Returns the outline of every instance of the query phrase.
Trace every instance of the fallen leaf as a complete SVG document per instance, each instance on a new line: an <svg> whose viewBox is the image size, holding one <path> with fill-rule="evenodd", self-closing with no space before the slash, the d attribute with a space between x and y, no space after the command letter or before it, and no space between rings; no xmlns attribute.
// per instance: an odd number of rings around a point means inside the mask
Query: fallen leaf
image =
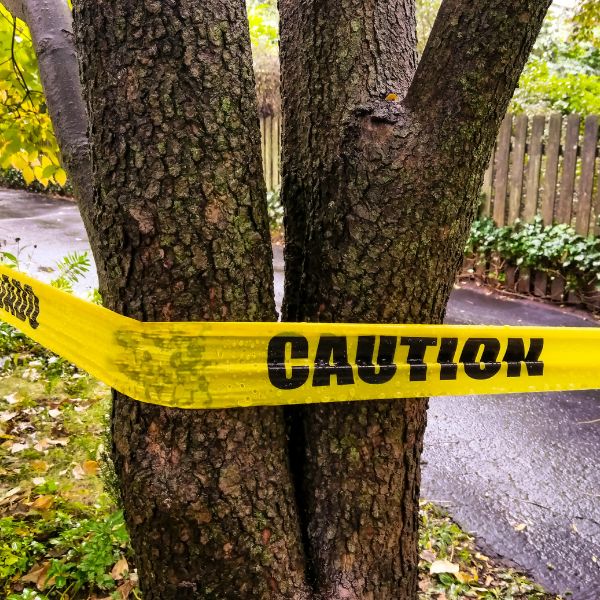
<svg viewBox="0 0 600 600"><path fill-rule="evenodd" d="M29 507L36 510L44 511L49 509L52 505L54 501L54 497L50 495L42 495L35 499Z"/></svg>
<svg viewBox="0 0 600 600"><path fill-rule="evenodd" d="M117 561L117 562L113 567L111 571L111 577L115 580L122 580L129 571L129 567L126 559L123 557Z"/></svg>
<svg viewBox="0 0 600 600"><path fill-rule="evenodd" d="M388 101L395 101L398 99L398 95L394 93L390 93L386 96L385 100Z"/></svg>
<svg viewBox="0 0 600 600"><path fill-rule="evenodd" d="M4 399L8 404L13 405L17 403L18 403L18 401L16 393L14 393L4 396Z"/></svg>
<svg viewBox="0 0 600 600"><path fill-rule="evenodd" d="M35 563L29 572L21 577L21 581L31 583L37 583L40 572L42 572L44 568L44 564ZM49 565L49 561L47 564Z"/></svg>
<svg viewBox="0 0 600 600"><path fill-rule="evenodd" d="M13 454L20 452L28 448L28 444L17 443L13 443L10 447L10 452Z"/></svg>
<svg viewBox="0 0 600 600"><path fill-rule="evenodd" d="M83 462L82 467L84 473L89 476L93 476L97 474L99 467L98 462L94 460L87 460Z"/></svg>
<svg viewBox="0 0 600 600"><path fill-rule="evenodd" d="M451 562L447 560L436 560L431 564L430 569L430 574L440 574L444 573L455 574L459 572L460 568L458 564Z"/></svg>
<svg viewBox="0 0 600 600"><path fill-rule="evenodd" d="M31 469L38 473L44 473L48 471L49 466L47 462L43 460L32 460L30 463Z"/></svg>
<svg viewBox="0 0 600 600"><path fill-rule="evenodd" d="M474 583L478 581L477 571L473 570L469 573L460 571L454 575L457 580L461 583L466 584Z"/></svg>
<svg viewBox="0 0 600 600"><path fill-rule="evenodd" d="M62 414L60 410L58 409L52 409L48 410L49 417L55 418L61 415Z"/></svg>
<svg viewBox="0 0 600 600"><path fill-rule="evenodd" d="M79 480L83 479L85 477L85 473L81 465L77 465L72 469L71 473L74 479Z"/></svg>
<svg viewBox="0 0 600 600"><path fill-rule="evenodd" d="M0 506L7 504L16 499L19 495L21 491L21 487L14 487L3 494L0 498Z"/></svg>
<svg viewBox="0 0 600 600"><path fill-rule="evenodd" d="M43 452L48 449L50 440L47 438L43 438L45 439L40 440L34 445L34 449L38 451L39 452Z"/></svg>
<svg viewBox="0 0 600 600"><path fill-rule="evenodd" d="M13 419L14 417L18 415L18 413L16 412L12 412L6 411L1 413L0 414L0 422L4 423L9 421Z"/></svg>
<svg viewBox="0 0 600 600"><path fill-rule="evenodd" d="M527 528L527 524L525 523L519 523L513 527L515 531L520 532L525 531Z"/></svg>
<svg viewBox="0 0 600 600"><path fill-rule="evenodd" d="M63 438L59 438L48 440L49 445L62 446L67 446L69 441L69 438L65 437Z"/></svg>
<svg viewBox="0 0 600 600"><path fill-rule="evenodd" d="M571 528L574 533L578 533L578 530L576 525L574 521L571 525Z"/></svg>
<svg viewBox="0 0 600 600"><path fill-rule="evenodd" d="M27 582L35 584L37 588L41 591L43 591L46 585L47 575L51 565L51 564L48 560L47 562L35 564L28 573L21 578L21 582Z"/></svg>
<svg viewBox="0 0 600 600"><path fill-rule="evenodd" d="M32 482L35 486L39 486L44 484L46 481L44 477L34 477L36 478L32 478Z"/></svg>
<svg viewBox="0 0 600 600"><path fill-rule="evenodd" d="M420 553L420 558L428 562L432 563L436 560L437 556L433 551L426 549Z"/></svg>
<svg viewBox="0 0 600 600"><path fill-rule="evenodd" d="M135 587L135 583L131 581L126 581L118 587L117 591L120 595L120 600L126 600Z"/></svg>

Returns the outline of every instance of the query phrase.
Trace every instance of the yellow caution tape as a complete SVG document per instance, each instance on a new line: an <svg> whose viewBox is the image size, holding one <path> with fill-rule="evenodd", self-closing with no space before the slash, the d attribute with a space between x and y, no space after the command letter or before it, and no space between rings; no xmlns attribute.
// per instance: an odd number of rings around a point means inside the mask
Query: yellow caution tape
<svg viewBox="0 0 600 600"><path fill-rule="evenodd" d="M30 337L131 398L171 407L198 409L452 395L593 389L600 388L600 329L482 326L224 322L142 323L77 298L0 265L0 317Z"/></svg>

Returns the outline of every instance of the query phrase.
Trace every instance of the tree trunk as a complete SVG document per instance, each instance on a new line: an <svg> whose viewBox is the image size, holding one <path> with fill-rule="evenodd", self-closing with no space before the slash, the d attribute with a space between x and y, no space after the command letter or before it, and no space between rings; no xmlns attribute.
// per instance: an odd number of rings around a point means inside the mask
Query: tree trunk
<svg viewBox="0 0 600 600"><path fill-rule="evenodd" d="M286 211L286 291L284 317L289 320L440 323L475 209L480 181L502 118L550 0L445 0L417 70L413 0L281 0L284 131L283 195ZM113 409L114 457L145 599L217 598L403 600L416 598L419 465L426 414L426 400L408 400L317 406L286 411L271 408L188 412L143 404L115 394ZM94 193L83 210L98 267L101 291L108 308L142 320L274 320L271 257L249 41L243 0L125 0L121 2L75 0L76 34L89 113ZM59 0L8 0L24 14L26 5L53 7ZM40 36L54 25L40 19Z"/></svg>
<svg viewBox="0 0 600 600"><path fill-rule="evenodd" d="M121 1L75 0L76 33L90 115L94 184L93 224L101 290L106 306L124 315L148 321L201 320L274 321L272 258L261 163L259 132L247 21L244 0ZM279 408L196 411L173 410L135 402L116 393L112 421L114 458L145 599L227 598L306 599L303 558L287 456L283 414Z"/></svg>
<svg viewBox="0 0 600 600"><path fill-rule="evenodd" d="M13 16L26 22L30 30L47 105L60 151L62 164L69 176L74 189L82 216L93 246L94 244L94 232L91 226L92 178L89 143L87 136L87 117L78 70L78 60L73 37L71 12L66 0L3 0L3 3Z"/></svg>
<svg viewBox="0 0 600 600"><path fill-rule="evenodd" d="M477 204L479 187L500 122L542 22L549 0L445 0L416 73L413 1L340 0L335 2L281 0L282 93L284 117L282 197L286 213L286 284L283 317L288 320L411 323L441 323ZM299 507L314 585L321 597L382 600L416 598L419 465L426 415L426 400L401 400L393 402L329 405L288 410L295 469L303 469Z"/></svg>

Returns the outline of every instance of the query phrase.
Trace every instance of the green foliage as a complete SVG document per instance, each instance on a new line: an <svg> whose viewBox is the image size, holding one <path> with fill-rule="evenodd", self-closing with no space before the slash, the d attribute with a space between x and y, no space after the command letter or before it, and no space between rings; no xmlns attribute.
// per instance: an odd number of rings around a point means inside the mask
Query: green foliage
<svg viewBox="0 0 600 600"><path fill-rule="evenodd" d="M573 228L565 224L556 224L546 227L538 215L532 223L517 222L513 225L497 227L491 219L485 219L475 222L472 227L466 250L468 254L475 255L488 259L494 254L510 264L545 272L551 275L562 275L566 280L568 289L575 291L586 291L591 288L600 289L600 239L578 235Z"/></svg>
<svg viewBox="0 0 600 600"><path fill-rule="evenodd" d="M441 0L417 0L416 5L417 39L417 49L420 54L422 54L441 4Z"/></svg>
<svg viewBox="0 0 600 600"><path fill-rule="evenodd" d="M600 112L600 76L597 71L600 63L600 50L591 47L579 46L555 45L552 52L555 57L553 60L532 56L521 77L518 88L512 102L512 110L533 113L556 111L563 113L595 114Z"/></svg>
<svg viewBox="0 0 600 600"><path fill-rule="evenodd" d="M284 210L281 201L279 191L275 191L267 192L267 199L270 227L272 231L278 231L282 229L283 225Z"/></svg>
<svg viewBox="0 0 600 600"><path fill-rule="evenodd" d="M61 508L42 514L29 514L26 518L6 517L0 519L0 588L7 594L10 589L9 583L30 573L28 580L37 578L37 586L43 590L43 596L29 588L20 593L8 594L10 600L34 598L36 593L42 598L61 598L67 593L70 598L77 597L78 592L85 590L87 597L91 591L109 591L116 588L115 579L109 574L112 568L127 550L128 536L121 510L105 516L99 514L93 509L62 503ZM35 569L39 564L39 574Z"/></svg>
<svg viewBox="0 0 600 600"><path fill-rule="evenodd" d="M27 186L36 180L45 187L51 184L64 186L66 182L66 174L60 165L57 145L48 113L29 31L25 24L14 19L4 7L0 4L0 169L5 170L12 168L20 172Z"/></svg>
<svg viewBox="0 0 600 600"><path fill-rule="evenodd" d="M0 169L0 187L4 187L14 189L24 190L35 193L47 193L56 195L69 197L73 196L73 190L69 181L63 186L57 184L50 180L47 185L43 185L37 180L32 181L31 183L27 184L21 172L11 167L5 169Z"/></svg>
<svg viewBox="0 0 600 600"><path fill-rule="evenodd" d="M89 270L91 266L90 260L88 252L81 252L75 251L64 256L61 260L56 263L56 267L59 275L50 282L53 287L69 292L73 292L73 285L77 283Z"/></svg>
<svg viewBox="0 0 600 600"><path fill-rule="evenodd" d="M277 53L279 38L279 29L278 14L275 2L248 0L247 7L250 33L253 49L269 53Z"/></svg>
<svg viewBox="0 0 600 600"><path fill-rule="evenodd" d="M557 111L565 114L574 112L582 114L592 114L600 112L600 49L588 40L575 36L573 25L567 14L561 12L548 15L526 66L521 77L511 105L511 110L538 113Z"/></svg>
<svg viewBox="0 0 600 600"><path fill-rule="evenodd" d="M575 14L572 19L574 26L574 40L581 42L588 42L597 48L600 47L600 2L597 0L581 0Z"/></svg>

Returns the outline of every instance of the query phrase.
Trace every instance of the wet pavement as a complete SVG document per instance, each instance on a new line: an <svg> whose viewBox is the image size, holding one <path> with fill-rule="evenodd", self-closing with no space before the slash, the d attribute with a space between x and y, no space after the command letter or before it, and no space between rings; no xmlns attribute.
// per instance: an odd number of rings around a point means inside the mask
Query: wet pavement
<svg viewBox="0 0 600 600"><path fill-rule="evenodd" d="M424 496L445 507L463 528L475 534L484 550L528 570L535 579L557 594L571 591L574 600L600 600L600 391L583 392L436 398L430 399L429 422L425 443L422 492ZM24 267L36 277L49 281L54 275L46 270L69 251L88 249L86 238L76 206L72 202L7 190L0 190L0 250L17 251ZM463 323L566 326L598 326L586 313L569 312L538 302L503 297L472 286L454 290L448 309L446 323ZM276 298L280 304L283 290L283 260L281 247L275 246L274 253ZM89 275L77 291L86 291L96 285L95 276Z"/></svg>

